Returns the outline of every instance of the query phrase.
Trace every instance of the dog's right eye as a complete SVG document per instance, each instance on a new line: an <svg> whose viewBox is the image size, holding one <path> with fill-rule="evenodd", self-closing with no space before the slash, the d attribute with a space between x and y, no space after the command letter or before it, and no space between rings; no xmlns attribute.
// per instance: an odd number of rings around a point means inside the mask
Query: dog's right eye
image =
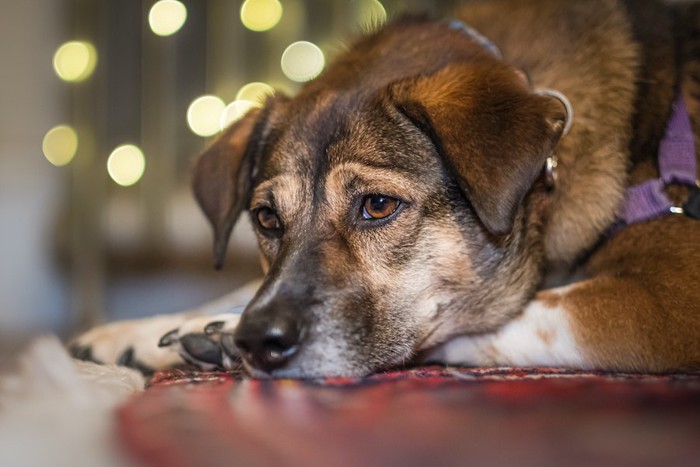
<svg viewBox="0 0 700 467"><path fill-rule="evenodd" d="M256 218L259 225L263 230L274 232L280 231L282 227L279 218L275 212L275 211L268 207L261 207L256 210Z"/></svg>
<svg viewBox="0 0 700 467"><path fill-rule="evenodd" d="M362 217L367 220L380 220L385 219L394 214L401 205L401 201L395 198L380 194L372 194L364 197L362 205Z"/></svg>

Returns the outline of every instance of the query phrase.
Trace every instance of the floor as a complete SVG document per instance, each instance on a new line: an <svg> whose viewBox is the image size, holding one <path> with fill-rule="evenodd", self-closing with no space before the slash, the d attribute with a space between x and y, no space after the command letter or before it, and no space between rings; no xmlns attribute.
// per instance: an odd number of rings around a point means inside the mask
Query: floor
<svg viewBox="0 0 700 467"><path fill-rule="evenodd" d="M162 373L145 393L121 407L118 413L118 432L126 450L146 465L163 467L196 465L295 466L462 466L466 465L571 466L615 466L698 465L700 449L700 375L646 375L577 372L543 368L464 369L431 367L354 379L334 379L317 381L265 380L243 380L225 373Z"/></svg>

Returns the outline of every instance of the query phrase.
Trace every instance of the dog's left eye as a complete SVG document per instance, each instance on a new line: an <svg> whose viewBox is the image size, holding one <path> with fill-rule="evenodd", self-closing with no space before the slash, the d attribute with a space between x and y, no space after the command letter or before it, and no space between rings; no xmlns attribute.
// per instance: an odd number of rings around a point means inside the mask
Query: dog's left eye
<svg viewBox="0 0 700 467"><path fill-rule="evenodd" d="M395 212L401 204L401 200L380 194L372 194L365 197L362 204L362 215L364 219L371 220L378 220L387 218Z"/></svg>
<svg viewBox="0 0 700 467"><path fill-rule="evenodd" d="M271 208L266 207L262 207L256 210L256 216L258 223L263 230L274 231L279 231L281 228L281 223L278 216Z"/></svg>

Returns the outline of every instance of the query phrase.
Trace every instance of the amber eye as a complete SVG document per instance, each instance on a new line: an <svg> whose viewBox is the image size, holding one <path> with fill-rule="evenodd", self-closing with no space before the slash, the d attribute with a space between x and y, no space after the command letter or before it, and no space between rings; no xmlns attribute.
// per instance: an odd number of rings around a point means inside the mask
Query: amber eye
<svg viewBox="0 0 700 467"><path fill-rule="evenodd" d="M397 210L401 202L397 199L387 196L379 194L365 196L363 203L362 214L365 220L377 220L387 218Z"/></svg>
<svg viewBox="0 0 700 467"><path fill-rule="evenodd" d="M273 231L281 229L281 224L279 219L277 215L271 208L265 207L260 207L256 212L257 221L262 229L267 230Z"/></svg>

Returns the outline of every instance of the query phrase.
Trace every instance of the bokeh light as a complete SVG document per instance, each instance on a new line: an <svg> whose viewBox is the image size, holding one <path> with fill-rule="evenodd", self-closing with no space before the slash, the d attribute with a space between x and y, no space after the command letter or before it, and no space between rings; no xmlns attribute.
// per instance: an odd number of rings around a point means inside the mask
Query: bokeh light
<svg viewBox="0 0 700 467"><path fill-rule="evenodd" d="M241 7L240 13L241 21L245 27L253 31L259 32L269 30L278 24L283 14L283 8L281 3L277 0L246 0Z"/></svg>
<svg viewBox="0 0 700 467"><path fill-rule="evenodd" d="M107 164L108 172L111 178L118 184L122 186L129 186L134 184L140 180L143 175L145 168L145 159L143 153L137 146L127 144L118 147L110 154Z"/></svg>
<svg viewBox="0 0 700 467"><path fill-rule="evenodd" d="M221 131L241 118L253 108L261 108L268 96L274 95L275 91L273 87L265 83L259 82L252 82L243 86L238 92L235 100L228 105L221 114L220 123Z"/></svg>
<svg viewBox="0 0 700 467"><path fill-rule="evenodd" d="M78 136L75 130L71 127L67 125L59 125L49 130L43 138L42 147L43 154L50 163L56 166L63 166L69 163L74 157L78 148Z"/></svg>
<svg viewBox="0 0 700 467"><path fill-rule="evenodd" d="M368 29L376 28L382 25L386 22L387 18L386 10L379 0L360 0L358 6L358 16L357 21L363 28Z"/></svg>
<svg viewBox="0 0 700 467"><path fill-rule="evenodd" d="M250 109L257 107L261 107L261 104L252 101L244 100L236 100L229 104L224 110L221 115L220 124L220 129L224 129L231 124L244 116Z"/></svg>
<svg viewBox="0 0 700 467"><path fill-rule="evenodd" d="M281 67L284 74L290 79L297 82L303 82L308 81L316 77L322 72L325 65L325 58L323 53L319 47L311 42L304 41L300 41L294 43L287 47L282 56L281 61Z"/></svg>
<svg viewBox="0 0 700 467"><path fill-rule="evenodd" d="M243 86L238 92L236 96L236 100L249 101L262 104L268 96L274 95L275 91L270 85L260 82L252 82Z"/></svg>
<svg viewBox="0 0 700 467"><path fill-rule="evenodd" d="M70 41L60 46L54 54L53 62L54 70L61 79L71 82L79 82L89 77L93 72L97 63L97 53L93 45L88 42L82 41Z"/></svg>
<svg viewBox="0 0 700 467"><path fill-rule="evenodd" d="M168 36L177 32L184 24L187 18L187 9L181 2L174 0L160 0L151 7L149 14L149 24L152 30L156 35L163 36Z"/></svg>
<svg viewBox="0 0 700 467"><path fill-rule="evenodd" d="M226 106L224 102L216 96L210 95L207 95L196 98L190 105L187 114L187 119L190 129L197 135L205 137L214 135L221 130L221 118Z"/></svg>

